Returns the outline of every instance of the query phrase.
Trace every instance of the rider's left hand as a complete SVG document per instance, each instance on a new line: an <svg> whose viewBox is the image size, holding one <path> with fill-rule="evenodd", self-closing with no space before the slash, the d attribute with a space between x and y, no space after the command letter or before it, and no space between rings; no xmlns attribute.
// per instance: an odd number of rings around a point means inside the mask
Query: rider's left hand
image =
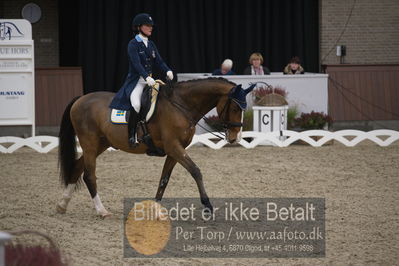
<svg viewBox="0 0 399 266"><path fill-rule="evenodd" d="M172 80L173 80L174 76L172 71L169 71L165 74L167 75L167 79Z"/></svg>

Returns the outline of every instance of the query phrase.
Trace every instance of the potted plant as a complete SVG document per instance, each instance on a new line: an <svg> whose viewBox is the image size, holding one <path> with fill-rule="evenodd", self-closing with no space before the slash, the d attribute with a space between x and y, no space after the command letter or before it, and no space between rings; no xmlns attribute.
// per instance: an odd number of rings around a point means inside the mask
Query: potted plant
<svg viewBox="0 0 399 266"><path fill-rule="evenodd" d="M295 128L295 120L299 113L297 105L289 107L289 108L287 112L287 129L291 130Z"/></svg>
<svg viewBox="0 0 399 266"><path fill-rule="evenodd" d="M296 118L294 121L295 129L298 131L311 130L324 129L328 127L328 124L332 123L332 119L329 115L325 114L322 112L316 112L312 111L311 113L301 113L300 117ZM316 141L318 141L321 137L319 136L310 136ZM325 144L327 144L331 145L333 142L333 140L330 141ZM298 143L305 144L303 143L305 142L301 141Z"/></svg>
<svg viewBox="0 0 399 266"><path fill-rule="evenodd" d="M304 130L321 129L325 128L328 124L332 122L332 118L328 115L323 113L324 112L316 112L312 111L311 113L302 113L299 117L295 119L295 125L300 128Z"/></svg>
<svg viewBox="0 0 399 266"><path fill-rule="evenodd" d="M251 109L252 110L247 110L244 112L243 125L243 131L252 131L253 129L253 110Z"/></svg>

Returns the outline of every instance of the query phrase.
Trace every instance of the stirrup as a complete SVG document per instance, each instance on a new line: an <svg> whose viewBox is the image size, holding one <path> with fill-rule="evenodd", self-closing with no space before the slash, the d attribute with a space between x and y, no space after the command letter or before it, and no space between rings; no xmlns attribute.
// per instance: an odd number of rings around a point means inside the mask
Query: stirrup
<svg viewBox="0 0 399 266"><path fill-rule="evenodd" d="M128 143L130 148L136 148L139 144L139 142L138 142L136 137L132 137L128 139Z"/></svg>

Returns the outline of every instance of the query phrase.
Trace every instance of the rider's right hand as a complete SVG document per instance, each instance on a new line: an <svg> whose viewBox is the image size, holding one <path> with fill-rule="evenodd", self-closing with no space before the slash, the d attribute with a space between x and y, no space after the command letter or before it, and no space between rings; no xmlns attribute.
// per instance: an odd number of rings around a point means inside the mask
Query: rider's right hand
<svg viewBox="0 0 399 266"><path fill-rule="evenodd" d="M146 80L147 84L152 87L156 84L155 80L151 77L147 77Z"/></svg>

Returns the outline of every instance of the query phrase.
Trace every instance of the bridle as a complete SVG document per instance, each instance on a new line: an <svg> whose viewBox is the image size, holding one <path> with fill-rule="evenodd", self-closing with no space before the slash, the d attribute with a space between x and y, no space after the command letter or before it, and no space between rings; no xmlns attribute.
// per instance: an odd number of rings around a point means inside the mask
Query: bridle
<svg viewBox="0 0 399 266"><path fill-rule="evenodd" d="M237 127L242 127L244 123L240 122L236 122L228 121L228 119L226 117L229 113L230 107L230 105L233 100L229 95L227 100L221 112L220 116L221 120L221 124L224 130L226 131L230 128ZM225 119L223 119L223 115L225 116ZM205 117L206 116L202 117L205 118Z"/></svg>
<svg viewBox="0 0 399 266"><path fill-rule="evenodd" d="M209 133L220 139L225 139L227 130L234 127L242 127L244 123L240 122L235 122L229 121L227 117L229 113L230 107L232 101L236 101L236 99L232 99L230 95L228 95L228 98L222 109L222 110L219 116L221 120L222 129L224 129L222 131L218 131L216 132L220 134L224 134L224 136L222 135L222 137L218 135L199 124L197 125ZM188 111L190 110L181 104L174 101L173 101L167 97L165 98L173 105L189 120L192 125L196 125L198 123L193 118L188 115ZM207 124L211 124L209 119L204 115L199 119L204 119L204 120Z"/></svg>

